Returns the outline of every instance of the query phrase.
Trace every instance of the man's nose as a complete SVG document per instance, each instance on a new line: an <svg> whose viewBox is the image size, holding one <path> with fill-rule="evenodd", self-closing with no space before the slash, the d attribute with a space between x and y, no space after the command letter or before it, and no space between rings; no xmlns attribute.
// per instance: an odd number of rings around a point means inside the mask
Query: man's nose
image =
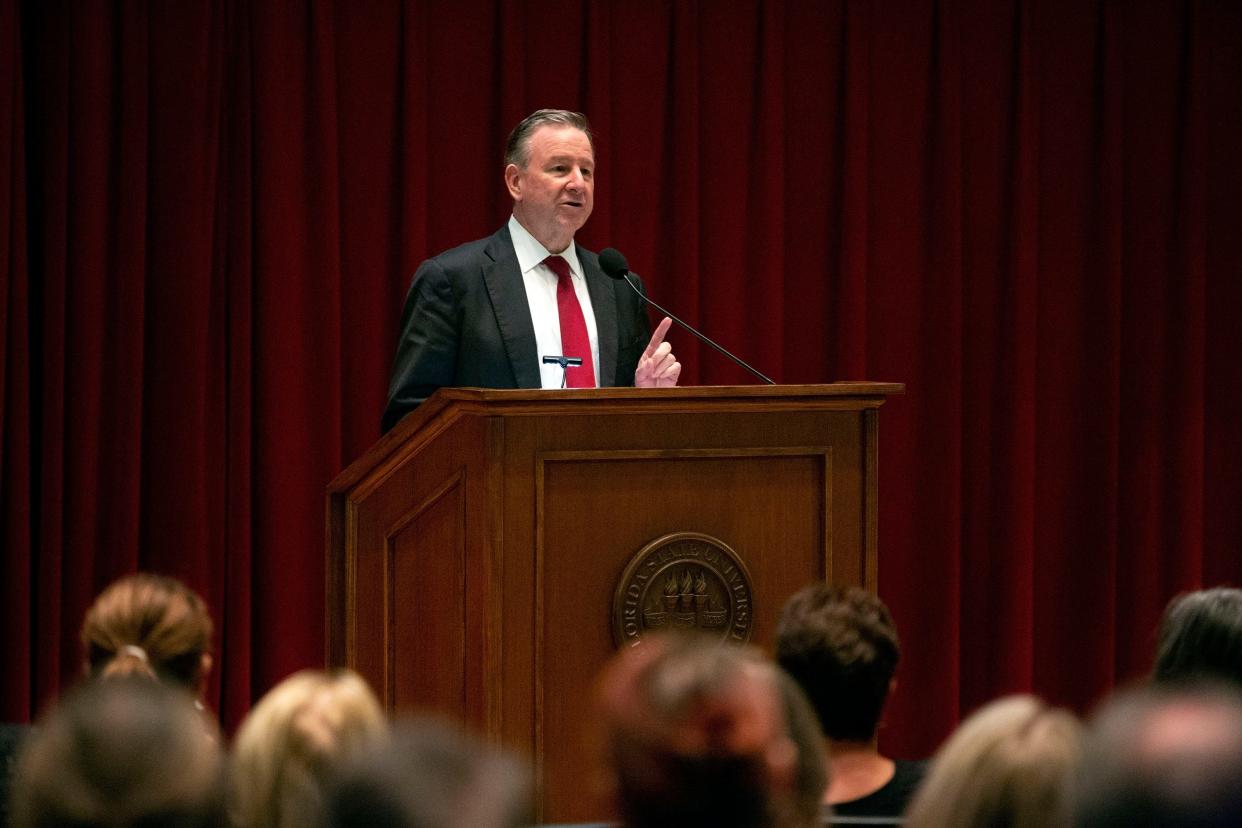
<svg viewBox="0 0 1242 828"><path fill-rule="evenodd" d="M581 189L586 182L581 169L575 166L572 171L569 181L569 186L574 188Z"/></svg>

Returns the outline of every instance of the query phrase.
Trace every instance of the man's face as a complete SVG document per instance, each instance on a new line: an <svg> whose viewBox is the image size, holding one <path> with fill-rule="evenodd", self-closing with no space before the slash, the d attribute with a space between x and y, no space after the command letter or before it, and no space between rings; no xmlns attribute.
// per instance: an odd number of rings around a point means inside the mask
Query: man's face
<svg viewBox="0 0 1242 828"><path fill-rule="evenodd" d="M528 143L529 155L525 169L511 163L505 169L505 182L514 201L514 216L551 253L563 252L589 217L593 208L594 160L588 135L572 126L543 125L531 135Z"/></svg>

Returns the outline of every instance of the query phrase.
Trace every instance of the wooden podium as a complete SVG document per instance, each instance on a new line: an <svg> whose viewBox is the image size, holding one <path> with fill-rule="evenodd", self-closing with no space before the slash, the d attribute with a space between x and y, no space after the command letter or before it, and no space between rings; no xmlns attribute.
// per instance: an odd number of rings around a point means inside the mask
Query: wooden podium
<svg viewBox="0 0 1242 828"><path fill-rule="evenodd" d="M739 557L752 591L728 623L769 647L782 601L815 579L876 589L877 409L901 384L841 383L826 385L515 391L443 388L329 484L327 510L327 663L351 667L368 679L390 711L441 711L534 760L541 786L540 820L555 822L585 821L602 816L584 790L584 741L593 678L618 645L614 637L625 572L642 550L667 537L710 538Z"/></svg>

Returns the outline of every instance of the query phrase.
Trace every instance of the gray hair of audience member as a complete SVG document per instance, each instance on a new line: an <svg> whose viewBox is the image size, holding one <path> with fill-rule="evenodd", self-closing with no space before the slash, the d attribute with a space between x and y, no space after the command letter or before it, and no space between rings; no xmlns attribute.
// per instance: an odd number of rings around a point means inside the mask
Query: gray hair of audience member
<svg viewBox="0 0 1242 828"><path fill-rule="evenodd" d="M598 724L602 727L602 748L613 800L629 828L712 826L716 828L756 828L797 823L798 746L789 735L778 669L753 648L731 645L702 636L668 635L650 637L617 655L603 670L597 685Z"/></svg>
<svg viewBox="0 0 1242 828"><path fill-rule="evenodd" d="M595 152L595 140L588 118L581 113L560 109L541 109L532 113L516 125L508 137L504 158L504 165L513 164L520 168L525 169L530 157L529 142L534 133L543 126L570 127L580 130L587 136L593 156Z"/></svg>
<svg viewBox="0 0 1242 828"><path fill-rule="evenodd" d="M822 821L824 795L829 783L829 768L819 720L810 702L797 682L782 670L777 670L777 676L788 735L796 746L798 759L796 768L793 804L792 809L800 826L819 826Z"/></svg>
<svg viewBox="0 0 1242 828"><path fill-rule="evenodd" d="M326 790L333 773L351 759L387 737L388 728L382 707L365 681L353 671L326 672L309 670L294 674L269 691L251 711L239 729L234 745L229 804L234 824L241 828L305 828L322 823Z"/></svg>
<svg viewBox="0 0 1242 828"><path fill-rule="evenodd" d="M373 747L343 769L332 788L328 800L328 824L334 828L513 828L533 824L532 779L528 768L510 755L487 746L453 724L438 719L422 718L398 722L389 741Z"/></svg>
<svg viewBox="0 0 1242 828"><path fill-rule="evenodd" d="M1231 682L1242 687L1242 589L1217 587L1180 595L1170 602L1160 626L1154 672L1154 678L1159 681L1184 680L1197 678Z"/></svg>
<svg viewBox="0 0 1242 828"><path fill-rule="evenodd" d="M114 828L205 828L226 825L224 806L224 765L217 732L184 690L134 676L84 684L67 694L43 719L30 736L19 759L12 791L12 827L17 828L52 828L60 826Z"/></svg>
<svg viewBox="0 0 1242 828"><path fill-rule="evenodd" d="M1077 797L1076 824L1087 828L1178 826L1204 828L1242 825L1242 698L1230 684L1153 684L1119 694L1104 704L1093 719L1087 737L1082 777Z"/></svg>
<svg viewBox="0 0 1242 828"><path fill-rule="evenodd" d="M939 750L906 815L906 828L1008 826L1012 828L1040 828L1070 825L1073 782L1082 758L1082 726L1068 711L1052 708L1032 696L1011 696L992 702L968 717Z"/></svg>

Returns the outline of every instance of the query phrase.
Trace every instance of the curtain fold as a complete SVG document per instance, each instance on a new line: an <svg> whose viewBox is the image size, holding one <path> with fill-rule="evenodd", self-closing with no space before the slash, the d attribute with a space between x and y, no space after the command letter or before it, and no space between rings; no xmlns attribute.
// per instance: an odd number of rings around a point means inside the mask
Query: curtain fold
<svg viewBox="0 0 1242 828"><path fill-rule="evenodd" d="M15 667L9 679L0 683L0 710L20 718L32 707L31 664L34 656L31 630L35 606L28 588L34 565L34 516L31 511L35 496L31 484L31 441L30 288L26 217L27 211L25 165L25 107L21 18L16 4L0 5L0 133L0 546L3 550L0 572L4 584L14 585L5 591L0 607L0 644Z"/></svg>
<svg viewBox="0 0 1242 828"><path fill-rule="evenodd" d="M894 380L908 387L881 410L880 589L903 632L904 658L882 741L896 755L927 755L961 715L1002 691L1031 690L1081 710L1150 666L1154 624L1176 591L1242 579L1242 328L1235 319L1241 300L1242 10L1208 0L1002 0L635 2L573 0L266 4L223 0L199 5L21 3L0 9L0 174L0 310L4 644L14 666L0 685L0 718L26 720L80 672L77 627L92 596L113 578L141 567L180 576L206 596L220 627L210 699L229 727L280 677L323 660L323 487L377 438L400 307L412 272L424 257L493 232L509 213L499 160L508 128L538 106L584 109L598 128L598 206L579 241L623 250L654 296L780 381ZM687 337L673 337L686 384L750 383L750 377Z"/></svg>

